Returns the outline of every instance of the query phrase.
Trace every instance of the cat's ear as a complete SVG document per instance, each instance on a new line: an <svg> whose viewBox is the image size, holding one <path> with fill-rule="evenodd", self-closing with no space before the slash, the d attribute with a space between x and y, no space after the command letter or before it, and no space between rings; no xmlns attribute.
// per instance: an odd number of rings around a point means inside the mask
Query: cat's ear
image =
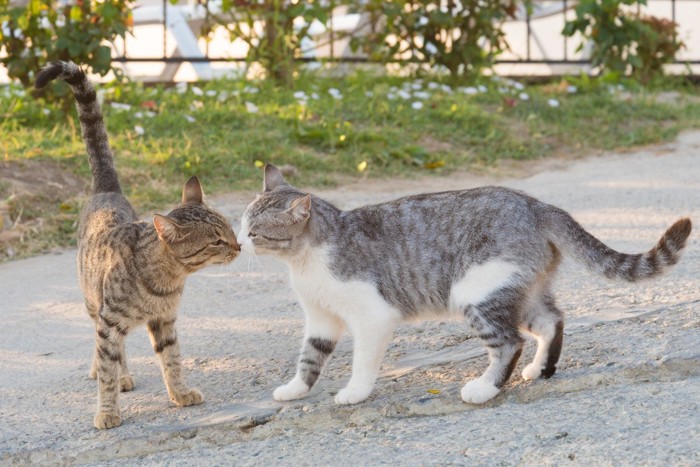
<svg viewBox="0 0 700 467"><path fill-rule="evenodd" d="M282 175L281 171L275 166L271 164L266 164L264 170L264 174L263 191L270 191L279 186L288 185Z"/></svg>
<svg viewBox="0 0 700 467"><path fill-rule="evenodd" d="M156 214L153 219L153 223L159 237L163 241L168 244L172 243L178 239L180 235L180 229L178 225L166 216Z"/></svg>
<svg viewBox="0 0 700 467"><path fill-rule="evenodd" d="M290 207L287 211L290 215L293 223L304 222L308 220L310 216L311 202L311 195L306 195L293 201Z"/></svg>
<svg viewBox="0 0 700 467"><path fill-rule="evenodd" d="M192 176L184 185L182 195L182 203L196 203L203 204L203 191L199 180L196 176Z"/></svg>

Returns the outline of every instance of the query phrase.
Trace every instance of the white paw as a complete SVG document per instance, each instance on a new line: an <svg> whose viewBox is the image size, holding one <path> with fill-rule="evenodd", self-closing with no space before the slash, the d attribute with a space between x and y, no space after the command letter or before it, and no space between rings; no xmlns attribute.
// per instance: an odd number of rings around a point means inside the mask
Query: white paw
<svg viewBox="0 0 700 467"><path fill-rule="evenodd" d="M524 380L534 380L540 377L542 370L542 365L535 363L537 362L533 362L528 365L523 369L522 376Z"/></svg>
<svg viewBox="0 0 700 467"><path fill-rule="evenodd" d="M364 388L355 388L345 387L337 393L334 399L336 404L345 405L349 405L358 403L364 401L371 394L372 387Z"/></svg>
<svg viewBox="0 0 700 467"><path fill-rule="evenodd" d="M482 404L496 396L501 391L492 383L478 378L467 383L461 390L461 396L464 402L474 404Z"/></svg>
<svg viewBox="0 0 700 467"><path fill-rule="evenodd" d="M273 398L278 401L286 401L295 400L304 397L309 391L310 389L301 379L295 378L285 385L276 388L273 394Z"/></svg>

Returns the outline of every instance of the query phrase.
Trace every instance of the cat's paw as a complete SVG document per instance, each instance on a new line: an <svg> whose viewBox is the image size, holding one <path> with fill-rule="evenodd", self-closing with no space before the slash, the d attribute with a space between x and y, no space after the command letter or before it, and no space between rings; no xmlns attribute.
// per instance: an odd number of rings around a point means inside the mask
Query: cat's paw
<svg viewBox="0 0 700 467"><path fill-rule="evenodd" d="M358 403L363 401L368 398L372 390L372 387L358 388L345 387L337 393L334 399L336 404L345 405L349 405Z"/></svg>
<svg viewBox="0 0 700 467"><path fill-rule="evenodd" d="M192 389L183 393L171 395L171 399L177 406L182 407L200 404L204 402L204 398L198 389Z"/></svg>
<svg viewBox="0 0 700 467"><path fill-rule="evenodd" d="M310 389L302 380L295 378L287 384L276 388L273 393L273 398L278 401L288 401L303 398L309 391Z"/></svg>
<svg viewBox="0 0 700 467"><path fill-rule="evenodd" d="M119 413L101 412L98 412L94 418L94 426L99 429L108 429L120 426L122 422L121 417Z"/></svg>
<svg viewBox="0 0 700 467"><path fill-rule="evenodd" d="M461 390L461 396L464 402L475 404L483 404L497 395L501 391L489 381L478 378L467 383Z"/></svg>
<svg viewBox="0 0 700 467"><path fill-rule="evenodd" d="M135 385L133 377L130 375L125 375L120 377L120 388L122 392L126 392L131 391L134 387Z"/></svg>
<svg viewBox="0 0 700 467"><path fill-rule="evenodd" d="M534 380L540 377L542 373L542 365L532 362L524 368L522 372L522 376L524 380Z"/></svg>

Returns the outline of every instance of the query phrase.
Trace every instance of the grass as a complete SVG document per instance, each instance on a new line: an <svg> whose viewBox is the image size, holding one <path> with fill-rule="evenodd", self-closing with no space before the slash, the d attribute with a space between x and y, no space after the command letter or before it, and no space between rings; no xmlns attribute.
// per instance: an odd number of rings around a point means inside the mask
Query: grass
<svg viewBox="0 0 700 467"><path fill-rule="evenodd" d="M266 82L222 81L166 88L131 84L120 87L99 87L105 98L103 109L123 187L138 211L167 208L177 202L182 183L190 175L198 174L208 194L260 187L261 179L260 165L266 162L295 167L297 175L289 180L300 185L329 185L351 177L407 176L477 169L505 159L525 160L567 154L585 154L595 149L615 150L670 140L683 129L700 127L700 102L691 96L694 90L675 87L677 94L671 103L658 98L662 89L651 91L631 86L614 88L598 81L576 80L526 87L508 80L486 80L478 87L449 87L430 79L381 78L358 74L339 79L317 78L301 81L296 90L278 89ZM15 87L0 91L0 142L4 160L10 164L51 163L89 184L89 171L77 119L25 96ZM73 245L78 211L86 196L86 190L47 195L38 186L36 192L13 197L13 187L0 177L0 196L9 220L16 223L18 214L28 226L9 248L0 242L0 258L31 255L48 248Z"/></svg>

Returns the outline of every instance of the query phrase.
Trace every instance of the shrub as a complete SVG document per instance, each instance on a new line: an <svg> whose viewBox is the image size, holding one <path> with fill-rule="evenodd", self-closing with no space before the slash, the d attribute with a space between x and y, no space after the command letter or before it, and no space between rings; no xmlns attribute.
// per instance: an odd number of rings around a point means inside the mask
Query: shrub
<svg viewBox="0 0 700 467"><path fill-rule="evenodd" d="M622 74L630 74L644 83L661 72L663 64L671 62L683 45L677 36L677 25L670 21L653 17L640 17L624 10L624 6L646 5L647 0L581 0L576 9L576 17L565 24L563 35L572 36L578 32L593 45L591 59L593 66L599 67L601 71ZM577 49L582 50L583 44Z"/></svg>
<svg viewBox="0 0 700 467"><path fill-rule="evenodd" d="M373 20L372 31L364 37L352 39L354 48L361 48L374 60L385 62L397 62L403 64L414 62L428 63L432 67L441 66L447 69L454 80L461 80L479 75L483 68L491 66L496 56L508 47L500 23L515 14L518 0L464 0L460 2L435 0L368 0L362 9Z"/></svg>
<svg viewBox="0 0 700 467"><path fill-rule="evenodd" d="M9 0L0 0L0 48L4 48L6 54L0 61L7 67L9 78L18 79L26 88L32 85L34 73L49 62L55 60L70 60L89 67L96 73L105 76L112 68L110 47L103 42L125 36L132 21L130 11L130 0L75 0L75 3L55 0L29 0L26 6L10 6ZM55 86L51 92L58 95L67 93L66 86Z"/></svg>

